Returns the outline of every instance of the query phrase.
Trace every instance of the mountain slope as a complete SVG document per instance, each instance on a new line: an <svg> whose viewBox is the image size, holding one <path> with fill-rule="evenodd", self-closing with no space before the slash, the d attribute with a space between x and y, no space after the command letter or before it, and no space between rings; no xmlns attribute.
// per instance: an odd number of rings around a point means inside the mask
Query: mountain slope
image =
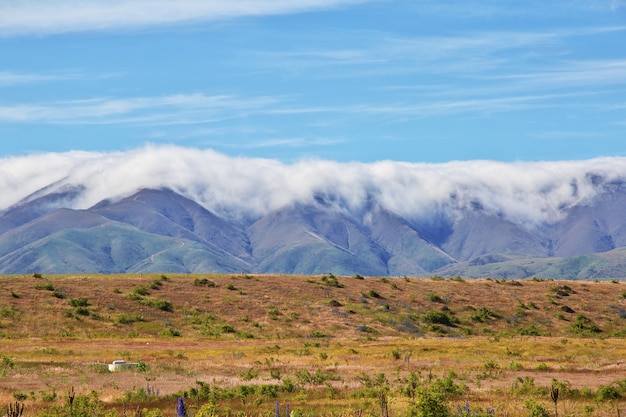
<svg viewBox="0 0 626 417"><path fill-rule="evenodd" d="M228 271L232 272L246 270L249 265L231 256L224 256L224 251L218 251L190 240L165 236L144 231L130 225L108 219L95 212L80 210L58 209L33 221L5 233L0 240L0 273L20 273L38 271L61 273L90 272L110 273L119 272L152 271L191 272L211 270Z"/></svg>
<svg viewBox="0 0 626 417"><path fill-rule="evenodd" d="M114 200L106 199L86 209L79 210L63 207L81 196L86 190L79 186L42 190L0 214L0 273L145 272L248 272L310 274L332 273L344 275L397 276L428 276L432 275L505 278L522 278L534 276L577 279L623 277L626 273L626 188L622 183L598 184L603 190L597 197L563 209L560 218L553 222L530 226L517 224L476 204L451 216L435 214L433 218L408 219L386 209L374 198L358 210L350 210L338 199L325 200L319 196L306 203L289 204L260 216L246 224L216 215L191 199L169 189L141 189L126 197Z"/></svg>
<svg viewBox="0 0 626 417"><path fill-rule="evenodd" d="M254 248L253 255L260 260L257 270L261 272L268 272L277 270L288 273L301 273L314 274L331 272L345 274L388 275L386 260L389 256L385 251L367 236L364 230L348 218L338 213L324 210L317 206L296 206L283 209L264 217L249 227L250 242Z"/></svg>
<svg viewBox="0 0 626 417"><path fill-rule="evenodd" d="M103 201L89 210L106 218L131 225L142 231L164 236L187 239L198 242L221 254L226 258L233 258L245 264L251 261L251 250L248 239L242 230L209 212L196 203L169 190L142 190L131 196L116 202Z"/></svg>

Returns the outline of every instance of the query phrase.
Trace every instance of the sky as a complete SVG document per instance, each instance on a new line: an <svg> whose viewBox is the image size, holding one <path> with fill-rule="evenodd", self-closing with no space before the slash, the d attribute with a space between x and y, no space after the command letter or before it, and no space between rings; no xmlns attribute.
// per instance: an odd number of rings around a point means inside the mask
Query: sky
<svg viewBox="0 0 626 417"><path fill-rule="evenodd" d="M79 0L0 0L0 158L72 151L127 152L147 146L171 146L213 151L229 157L266 158L289 164L308 159L371 163L384 160L432 163L475 160L514 161L554 161L626 156L626 0L479 0Z"/></svg>

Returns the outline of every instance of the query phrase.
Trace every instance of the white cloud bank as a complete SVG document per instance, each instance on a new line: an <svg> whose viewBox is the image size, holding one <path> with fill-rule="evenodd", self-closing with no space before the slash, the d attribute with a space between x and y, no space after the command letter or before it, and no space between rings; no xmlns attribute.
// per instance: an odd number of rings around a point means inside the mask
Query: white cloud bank
<svg viewBox="0 0 626 417"><path fill-rule="evenodd" d="M198 202L210 210L226 217L257 217L290 204L311 202L317 196L324 196L343 210L359 212L373 199L387 209L407 218L416 219L442 210L450 214L478 203L486 210L526 226L558 219L564 207L586 202L601 189L593 184L594 176L600 176L607 182L626 178L626 158L600 158L582 161L504 163L491 161L471 161L434 164L385 161L373 163L345 163L323 160L308 160L287 164L274 160L224 156L214 151L172 146L147 146L132 151L107 153L81 152L54 153L0 158L0 209L5 209L44 187L54 190L66 185L84 185L86 190L79 200L73 202L72 208L87 208L104 199L125 197L142 188L170 188Z"/></svg>
<svg viewBox="0 0 626 417"><path fill-rule="evenodd" d="M7 36L30 34L51 34L82 31L121 29L212 20L248 16L270 15L296 13L363 2L363 0L225 0L0 0L0 34Z"/></svg>

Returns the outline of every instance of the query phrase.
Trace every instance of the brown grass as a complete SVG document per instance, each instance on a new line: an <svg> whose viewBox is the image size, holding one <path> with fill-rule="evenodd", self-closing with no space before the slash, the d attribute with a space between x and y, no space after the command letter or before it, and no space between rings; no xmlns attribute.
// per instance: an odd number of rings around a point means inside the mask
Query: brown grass
<svg viewBox="0 0 626 417"><path fill-rule="evenodd" d="M453 280L337 277L339 286L321 276L231 275L168 275L167 280L158 275L64 276L0 276L0 355L7 360L0 382L0 404L14 401L14 393L28 393L27 406L34 410L44 406L41 393L55 390L61 399L73 385L79 395L95 390L101 399L119 408L122 396L149 385L159 389L164 407L171 401L165 396L196 386L196 380L222 387L236 387L243 384L282 384L286 378L297 381L298 372L322 370L338 378L319 384L302 384L303 392L287 396L292 407L304 409L354 409L372 407L376 400L353 398L347 394L363 387L362 376L384 373L391 387L398 388L411 371L442 376L454 371L457 381L468 386L469 392L453 401L510 412L509 416L524 415L523 398L510 393L514 382L529 376L538 387L549 387L554 379L566 382L573 389L596 391L599 386L622 380L626 374L626 345L621 338L625 331L623 284L613 282ZM116 359L145 362L151 366L149 372L102 373L102 365ZM254 403L239 399L223 402L224 407L254 411L273 411L273 400L264 398ZM562 399L561 406L582 412L582 406L592 404L596 410L611 409L615 404L595 404L592 396ZM452 326L424 322L428 312L443 312L453 319ZM582 314L601 331L573 331L577 316ZM409 401L393 390L390 408L399 412ZM173 311L163 311L149 304L157 299L169 302ZM131 296L140 285L150 291L139 300ZM83 309L72 305L72 300L88 299ZM552 410L548 395L537 399ZM209 279L216 286L193 285ZM480 307L494 315L480 316Z"/></svg>

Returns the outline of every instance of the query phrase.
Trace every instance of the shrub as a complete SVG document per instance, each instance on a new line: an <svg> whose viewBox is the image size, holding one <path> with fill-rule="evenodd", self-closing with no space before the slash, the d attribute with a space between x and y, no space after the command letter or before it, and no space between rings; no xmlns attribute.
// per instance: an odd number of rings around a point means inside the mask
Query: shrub
<svg viewBox="0 0 626 417"><path fill-rule="evenodd" d="M564 285L560 286L554 286L549 289L559 298L564 297L566 297L576 293L572 288L567 285Z"/></svg>
<svg viewBox="0 0 626 417"><path fill-rule="evenodd" d="M369 291L368 294L370 297L379 299L383 298L377 291L372 289L372 290Z"/></svg>
<svg viewBox="0 0 626 417"><path fill-rule="evenodd" d="M496 319L500 317L497 313L485 307L479 307L471 317L471 320L476 322L480 322L482 323L488 321L492 319Z"/></svg>
<svg viewBox="0 0 626 417"><path fill-rule="evenodd" d="M543 334L540 329L539 329L534 325L536 324L531 324L527 326L522 328L519 328L517 332L521 335L524 336L542 336Z"/></svg>
<svg viewBox="0 0 626 417"><path fill-rule="evenodd" d="M576 334L584 336L586 335L600 333L602 330L583 314L579 314L576 318L575 322L570 327L572 331Z"/></svg>
<svg viewBox="0 0 626 417"><path fill-rule="evenodd" d="M131 323L144 321L144 320L143 316L135 314L122 314L114 321L118 324L131 324Z"/></svg>
<svg viewBox="0 0 626 417"><path fill-rule="evenodd" d="M253 368L243 371L239 374L240 378L244 381L249 381L258 377L258 371L254 370L254 368Z"/></svg>
<svg viewBox="0 0 626 417"><path fill-rule="evenodd" d="M149 290L144 286L136 286L138 287L134 287L131 291L132 294L139 296L146 296L150 294Z"/></svg>
<svg viewBox="0 0 626 417"><path fill-rule="evenodd" d="M80 315L87 316L90 314L89 310L85 307L77 307L75 310L76 314Z"/></svg>
<svg viewBox="0 0 626 417"><path fill-rule="evenodd" d="M428 298L431 302L442 303L445 301L442 298L442 297L435 293L431 292L430 291L427 295Z"/></svg>
<svg viewBox="0 0 626 417"><path fill-rule="evenodd" d="M535 401L531 399L530 399L525 402L524 407L530 411L528 417L551 417L550 413L541 405Z"/></svg>
<svg viewBox="0 0 626 417"><path fill-rule="evenodd" d="M138 361L137 364L136 368L138 372L146 372L150 371L151 368L150 365L143 361Z"/></svg>
<svg viewBox="0 0 626 417"><path fill-rule="evenodd" d="M343 304L334 299L330 299L332 300L328 301L328 305L331 307L342 307L343 305Z"/></svg>
<svg viewBox="0 0 626 417"><path fill-rule="evenodd" d="M16 317L18 312L17 311L14 306L4 307L6 306L0 306L0 317L5 318L14 318Z"/></svg>
<svg viewBox="0 0 626 417"><path fill-rule="evenodd" d="M222 333L236 333L236 331L234 327L230 325L229 325L226 324L222 325L220 329Z"/></svg>
<svg viewBox="0 0 626 417"><path fill-rule="evenodd" d="M329 275L324 275L321 279L322 282L327 286L339 288L343 288L344 286L343 284L339 283L338 279L331 273L327 274Z"/></svg>
<svg viewBox="0 0 626 417"><path fill-rule="evenodd" d="M172 303L166 300L158 299L153 299L155 300L150 300L146 302L146 304L152 307L162 311L171 312L174 310L173 305Z"/></svg>
<svg viewBox="0 0 626 417"><path fill-rule="evenodd" d="M50 283L45 283L47 284L40 284L35 286L35 289L40 290L53 291L55 290L54 286Z"/></svg>
<svg viewBox="0 0 626 417"><path fill-rule="evenodd" d="M600 386L597 391L596 396L597 401L607 401L619 399L621 396L619 392L615 386L611 385L604 386Z"/></svg>
<svg viewBox="0 0 626 417"><path fill-rule="evenodd" d="M16 400L22 402L28 398L28 395L22 392L15 392L14 391L13 396L15 399Z"/></svg>
<svg viewBox="0 0 626 417"><path fill-rule="evenodd" d="M417 402L407 410L407 417L446 417L451 416L450 410L446 403L444 396L438 392L428 388L423 388L416 391Z"/></svg>
<svg viewBox="0 0 626 417"><path fill-rule="evenodd" d="M203 279L197 278L194 281L194 285L197 286L215 287L217 287L216 286L215 282L211 281L206 278L201 278Z"/></svg>
<svg viewBox="0 0 626 417"><path fill-rule="evenodd" d="M175 337L179 337L182 335L180 331L176 329L170 327L163 333L167 336Z"/></svg>
<svg viewBox="0 0 626 417"><path fill-rule="evenodd" d="M439 324L449 326L453 325L449 315L444 312L431 310L426 313L423 318L423 321L428 324Z"/></svg>
<svg viewBox="0 0 626 417"><path fill-rule="evenodd" d="M84 298L76 298L70 300L70 305L74 307L86 307L90 305L88 299Z"/></svg>
<svg viewBox="0 0 626 417"><path fill-rule="evenodd" d="M273 307L269 309L267 313L270 317L273 320L277 320L279 315L281 315L281 314L278 308L274 307Z"/></svg>

